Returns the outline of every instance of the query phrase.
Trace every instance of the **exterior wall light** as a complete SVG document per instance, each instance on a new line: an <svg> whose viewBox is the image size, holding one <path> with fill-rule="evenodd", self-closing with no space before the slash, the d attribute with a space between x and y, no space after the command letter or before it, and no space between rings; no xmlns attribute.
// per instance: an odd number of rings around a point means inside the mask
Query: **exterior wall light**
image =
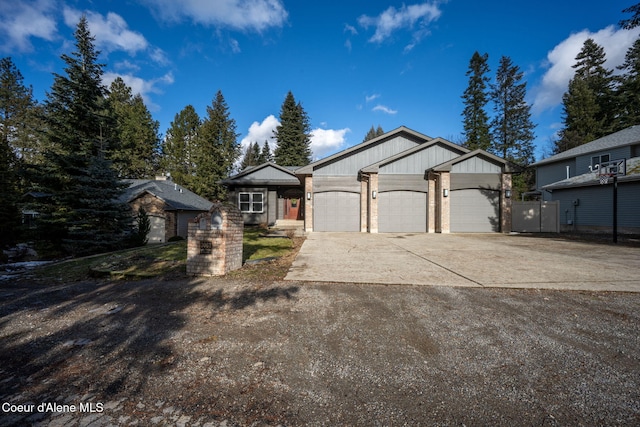
<svg viewBox="0 0 640 427"><path fill-rule="evenodd" d="M511 189L506 189L505 192L505 197L507 198L511 198L512 194L512 193Z"/></svg>
<svg viewBox="0 0 640 427"><path fill-rule="evenodd" d="M448 197L449 195L449 190L447 189L443 189L443 197Z"/></svg>
<svg viewBox="0 0 640 427"><path fill-rule="evenodd" d="M306 198L308 199L306 200L311 200L311 192L307 192Z"/></svg>
<svg viewBox="0 0 640 427"><path fill-rule="evenodd" d="M377 191L373 190L375 191L372 191L372 198L375 199L377 198Z"/></svg>

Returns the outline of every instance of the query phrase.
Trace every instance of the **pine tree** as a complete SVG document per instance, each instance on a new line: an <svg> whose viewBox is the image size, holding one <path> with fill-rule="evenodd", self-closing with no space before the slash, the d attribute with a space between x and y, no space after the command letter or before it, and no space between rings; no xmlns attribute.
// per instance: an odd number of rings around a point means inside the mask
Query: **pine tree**
<svg viewBox="0 0 640 427"><path fill-rule="evenodd" d="M260 153L260 164L273 161L273 157L269 144L267 140L265 140Z"/></svg>
<svg viewBox="0 0 640 427"><path fill-rule="evenodd" d="M640 39L639 37L628 50L626 54L624 63L617 68L625 72L618 78L619 84L616 93L618 112L615 130L620 130L630 126L640 124Z"/></svg>
<svg viewBox="0 0 640 427"><path fill-rule="evenodd" d="M469 83L462 96L465 107L462 114L463 120L464 133L466 137L465 147L474 150L479 148L487 151L491 146L491 139L489 121L485 108L488 101L487 89L487 85L489 81L487 74L489 70L487 53L481 55L476 51L473 55L470 61L468 70L466 74L469 78Z"/></svg>
<svg viewBox="0 0 640 427"><path fill-rule="evenodd" d="M257 142L250 142L248 146L245 148L241 163L240 164L240 171L250 167L256 166L262 163L261 158L260 148Z"/></svg>
<svg viewBox="0 0 640 427"><path fill-rule="evenodd" d="M40 178L41 189L51 195L41 207L41 235L49 237L56 248L75 254L93 253L115 248L121 245L131 226L130 212L127 203L119 202L125 186L120 183L106 156L109 141L104 137L110 134L110 121L104 116L106 88L102 86L103 65L96 63L99 53L94 46L94 39L89 32L87 20L83 15L76 28L75 35L77 50L70 56L63 54L62 58L66 65L66 76L54 74L54 82L45 104L46 135L49 146L46 163Z"/></svg>
<svg viewBox="0 0 640 427"><path fill-rule="evenodd" d="M602 123L597 118L599 109L595 95L583 78L576 76L569 83L568 90L563 96L563 127L559 133L559 139L555 142L554 153L556 154L578 146L590 141L596 139L602 128Z"/></svg>
<svg viewBox="0 0 640 427"><path fill-rule="evenodd" d="M310 134L310 125L308 116L300 103L296 103L295 99L291 91L289 91L282 105L280 115L280 125L278 125L274 133L278 144L274 152L275 161L278 165L287 166L303 166L311 163Z"/></svg>
<svg viewBox="0 0 640 427"><path fill-rule="evenodd" d="M111 84L108 100L111 111L115 118L116 126L110 151L114 167L121 178L150 178L155 174L157 167L157 154L159 142L158 130L159 122L153 119L140 94L133 96L131 90L119 76Z"/></svg>
<svg viewBox="0 0 640 427"><path fill-rule="evenodd" d="M523 75L518 66L513 64L510 58L503 56L500 60L499 67L496 74L496 83L492 85L490 95L494 105L495 116L491 123L494 143L492 151L507 160L525 167L534 162L534 135L533 130L535 126L531 120L530 106L525 102L526 90L526 82L521 82ZM516 197L523 192L527 191L533 183L533 176L530 172L514 176L513 187Z"/></svg>
<svg viewBox="0 0 640 427"><path fill-rule="evenodd" d="M630 18L626 19L620 21L619 24L622 28L627 29L632 29L640 25L640 2L634 5L627 8L622 11L624 13L631 13L634 15Z"/></svg>
<svg viewBox="0 0 640 427"><path fill-rule="evenodd" d="M374 129L374 128L373 124L370 129L365 136L362 142L365 142L380 136L384 134L384 132L381 126L379 124L378 127Z"/></svg>
<svg viewBox="0 0 640 427"><path fill-rule="evenodd" d="M201 125L201 121L193 106L189 105L176 114L170 125L163 143L161 166L171 177L174 182L189 188L195 174L195 156L198 133Z"/></svg>
<svg viewBox="0 0 640 427"><path fill-rule="evenodd" d="M231 118L226 102L221 91L218 91L211 106L207 107L207 117L203 122L198 133L196 154L194 159L196 164L195 173L192 185L192 191L209 200L224 200L226 196L226 189L217 182L227 177L231 172L240 152L240 148L237 140L236 125L235 120Z"/></svg>

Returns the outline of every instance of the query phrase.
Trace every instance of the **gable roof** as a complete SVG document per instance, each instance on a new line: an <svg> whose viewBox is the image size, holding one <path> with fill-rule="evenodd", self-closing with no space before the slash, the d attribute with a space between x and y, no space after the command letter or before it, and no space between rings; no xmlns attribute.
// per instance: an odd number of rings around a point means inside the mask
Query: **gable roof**
<svg viewBox="0 0 640 427"><path fill-rule="evenodd" d="M379 143L384 140L392 138L403 133L417 139L423 140L425 142L432 140L433 138L410 129L404 126L398 128L375 138L368 140L327 157L311 163L296 170L296 174L300 175L307 174L312 174L315 168L331 162L340 158L346 157L355 152Z"/></svg>
<svg viewBox="0 0 640 427"><path fill-rule="evenodd" d="M146 193L150 194L162 200L166 205L168 210L207 211L211 208L212 203L187 189L169 180L150 180L132 179L123 181L130 184L124 192L121 200L128 203Z"/></svg>
<svg viewBox="0 0 640 427"><path fill-rule="evenodd" d="M538 166L600 151L640 143L640 125L635 125L579 146L560 153L532 164L532 166Z"/></svg>
<svg viewBox="0 0 640 427"><path fill-rule="evenodd" d="M429 169L430 171L439 172L450 172L453 166L454 165L474 157L480 157L494 163L504 165L504 172L514 172L519 171L517 167L506 160L481 149L477 149L472 151Z"/></svg>
<svg viewBox="0 0 640 427"><path fill-rule="evenodd" d="M300 185L300 181L294 171L300 167L294 166L290 166L286 167L278 165L272 162L267 162L260 165L247 168L235 175L218 182L227 185Z"/></svg>
<svg viewBox="0 0 640 427"><path fill-rule="evenodd" d="M460 153L460 154L469 153L468 149L462 146L458 145L439 137L432 139L425 143L416 146L373 164L361 169L361 172L366 173L377 173L380 167L393 162L399 159L406 157L435 145L440 144Z"/></svg>

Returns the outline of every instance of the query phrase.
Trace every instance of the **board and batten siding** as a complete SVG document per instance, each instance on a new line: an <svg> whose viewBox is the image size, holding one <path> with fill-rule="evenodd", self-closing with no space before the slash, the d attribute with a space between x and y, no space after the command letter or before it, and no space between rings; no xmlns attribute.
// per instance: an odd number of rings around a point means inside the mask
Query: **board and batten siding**
<svg viewBox="0 0 640 427"><path fill-rule="evenodd" d="M297 178L283 171L277 169L273 167L265 167L253 172L248 174L242 179L248 180L248 179L256 181L264 181L273 180L277 181L288 180L294 180Z"/></svg>
<svg viewBox="0 0 640 427"><path fill-rule="evenodd" d="M425 170L449 161L461 154L453 151L449 148L438 144L434 145L396 160L387 164L381 165L379 169L379 174L424 174Z"/></svg>
<svg viewBox="0 0 640 427"><path fill-rule="evenodd" d="M313 173L314 176L332 176L357 175L360 169L373 164L411 148L419 143L404 136L398 136L389 140L386 140L372 146L368 146L359 151L354 152L343 158L336 160L318 168Z"/></svg>
<svg viewBox="0 0 640 427"><path fill-rule="evenodd" d="M491 173L500 174L502 171L502 167L494 163L488 161L478 156L474 156L463 161L461 161L453 165L451 169L451 174L458 173Z"/></svg>
<svg viewBox="0 0 640 427"><path fill-rule="evenodd" d="M572 220L577 228L584 227L611 228L613 223L613 183L598 185L557 190L553 190L553 199L560 202L560 223L564 226L573 226L567 220ZM640 182L618 182L618 228L633 228L640 229L640 199L638 195L640 191ZM579 200L578 205L574 206L575 200Z"/></svg>

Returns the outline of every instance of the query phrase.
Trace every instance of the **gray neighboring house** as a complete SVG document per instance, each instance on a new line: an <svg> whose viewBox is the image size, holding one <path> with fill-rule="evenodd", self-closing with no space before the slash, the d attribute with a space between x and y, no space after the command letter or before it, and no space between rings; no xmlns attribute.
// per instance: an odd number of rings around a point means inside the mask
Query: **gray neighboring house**
<svg viewBox="0 0 640 427"><path fill-rule="evenodd" d="M135 215L139 207L143 207L149 215L151 223L151 230L149 236L149 243L163 243L176 236L187 238L188 230L188 222L202 212L208 212L211 207L212 203L183 187L169 180L162 178L158 178L154 180L135 179L123 180L130 185L125 191L121 199L130 205Z"/></svg>
<svg viewBox="0 0 640 427"><path fill-rule="evenodd" d="M242 213L245 225L275 225L277 220L285 220L300 221L304 219L305 209L305 201L303 195L303 186L295 171L298 167L294 166L284 167L271 162L267 162L260 165L247 168L235 175L219 182L228 188L228 200L239 208Z"/></svg>
<svg viewBox="0 0 640 427"><path fill-rule="evenodd" d="M472 151L441 138L433 138L402 126L396 129L298 169L294 172L304 183L305 212L304 221L305 231L392 232L509 232L511 225L511 175L514 170L506 161L482 150Z"/></svg>
<svg viewBox="0 0 640 427"><path fill-rule="evenodd" d="M562 231L611 231L613 222L613 194L612 183L601 185L596 172L601 163L626 158L626 175L618 178L618 232L629 233L640 233L640 127L638 124L542 160L533 164L536 169L536 187L543 201L559 201L560 226Z"/></svg>

